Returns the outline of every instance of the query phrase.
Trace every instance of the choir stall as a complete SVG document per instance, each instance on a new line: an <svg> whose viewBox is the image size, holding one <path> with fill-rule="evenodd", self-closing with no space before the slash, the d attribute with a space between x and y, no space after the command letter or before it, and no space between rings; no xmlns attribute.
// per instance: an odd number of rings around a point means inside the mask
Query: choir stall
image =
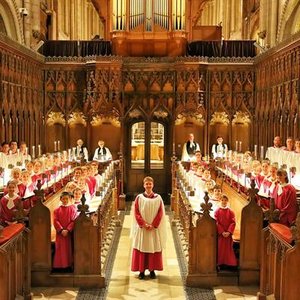
<svg viewBox="0 0 300 300"><path fill-rule="evenodd" d="M118 202L117 183L113 161L105 173L106 175L99 190L96 197L90 202L90 212L83 199L81 207L79 206L80 213L75 221L74 232L74 269L72 273L56 273L52 272L52 250L51 245L55 236L55 232L52 227L52 217L53 211L58 205L60 196L56 194L43 203L44 193L40 188L35 192L38 200L35 206L31 209L29 217L29 226L32 232L31 253L31 268L32 286L66 286L89 287L103 287L105 283L102 270L106 262L105 260L113 235L115 226L121 225L118 218Z"/></svg>
<svg viewBox="0 0 300 300"><path fill-rule="evenodd" d="M206 195L203 203L199 197L198 202L200 209L195 206L194 193L189 179L181 165L173 160L172 173L173 190L172 193L172 208L174 212L174 217L173 224L179 226L179 232L183 238L183 246L188 262L187 286L212 287L218 285L230 285L235 284L246 285L250 284L259 285L260 253L260 237L263 224L263 214L261 208L256 204L255 197L256 192L253 185L250 191L250 201L228 186L223 188L230 200L231 209L235 212L237 224L235 234L240 248L239 267L237 272L226 273L217 271L217 233L215 220L210 215L210 210L211 206L208 202L208 196ZM191 197L193 200L193 206L190 201Z"/></svg>

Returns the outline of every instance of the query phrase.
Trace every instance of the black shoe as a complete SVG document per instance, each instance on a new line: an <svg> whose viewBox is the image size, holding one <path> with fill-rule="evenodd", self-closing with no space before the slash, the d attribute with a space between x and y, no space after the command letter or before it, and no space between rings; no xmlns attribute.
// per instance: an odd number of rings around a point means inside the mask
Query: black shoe
<svg viewBox="0 0 300 300"><path fill-rule="evenodd" d="M144 279L145 275L144 272L140 272L138 276L139 279Z"/></svg>
<svg viewBox="0 0 300 300"><path fill-rule="evenodd" d="M150 277L151 279L155 279L156 277L156 275L154 271L150 271Z"/></svg>

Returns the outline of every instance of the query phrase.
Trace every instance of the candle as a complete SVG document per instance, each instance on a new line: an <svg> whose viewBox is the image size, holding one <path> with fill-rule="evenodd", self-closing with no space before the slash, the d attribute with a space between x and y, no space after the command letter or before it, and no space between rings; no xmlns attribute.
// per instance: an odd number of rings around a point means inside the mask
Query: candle
<svg viewBox="0 0 300 300"><path fill-rule="evenodd" d="M54 141L54 152L58 151L57 150L57 143L58 142Z"/></svg>
<svg viewBox="0 0 300 300"><path fill-rule="evenodd" d="M254 145L254 157L257 158L257 145Z"/></svg>
<svg viewBox="0 0 300 300"><path fill-rule="evenodd" d="M243 142L239 141L239 152L242 152L242 143Z"/></svg>
<svg viewBox="0 0 300 300"><path fill-rule="evenodd" d="M261 150L260 157L262 160L264 157L264 146L261 146Z"/></svg>
<svg viewBox="0 0 300 300"><path fill-rule="evenodd" d="M73 147L73 158L75 161L76 151L76 147Z"/></svg>
<svg viewBox="0 0 300 300"><path fill-rule="evenodd" d="M235 146L235 150L238 151L238 141L236 139Z"/></svg>
<svg viewBox="0 0 300 300"><path fill-rule="evenodd" d="M68 160L71 160L71 149L69 147L68 152Z"/></svg>
<svg viewBox="0 0 300 300"><path fill-rule="evenodd" d="M173 143L173 153L175 153L175 143Z"/></svg>
<svg viewBox="0 0 300 300"><path fill-rule="evenodd" d="M41 145L39 143L38 148L38 155L40 158L41 154Z"/></svg>
<svg viewBox="0 0 300 300"><path fill-rule="evenodd" d="M35 146L33 144L32 149L32 158L35 158Z"/></svg>
<svg viewBox="0 0 300 300"><path fill-rule="evenodd" d="M19 157L20 151L20 149L17 149L17 154Z"/></svg>
<svg viewBox="0 0 300 300"><path fill-rule="evenodd" d="M25 152L26 157L28 153L28 147L26 147Z"/></svg>
<svg viewBox="0 0 300 300"><path fill-rule="evenodd" d="M60 139L59 141L58 139L57 144L58 151L60 151Z"/></svg>

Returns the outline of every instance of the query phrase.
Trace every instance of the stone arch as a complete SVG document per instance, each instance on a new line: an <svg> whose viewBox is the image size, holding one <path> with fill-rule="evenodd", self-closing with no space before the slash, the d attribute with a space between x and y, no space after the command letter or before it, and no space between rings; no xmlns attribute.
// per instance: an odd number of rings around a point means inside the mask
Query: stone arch
<svg viewBox="0 0 300 300"><path fill-rule="evenodd" d="M15 0L0 0L0 16L2 17L6 32L7 36L14 40L18 41L19 43L24 44L24 37L22 25L22 19L18 10L18 8L17 4Z"/></svg>
<svg viewBox="0 0 300 300"><path fill-rule="evenodd" d="M2 18L5 29L7 36L14 40L18 41L19 43L24 44L24 38L22 26L22 20L15 0L0 0L0 15Z"/></svg>
<svg viewBox="0 0 300 300"><path fill-rule="evenodd" d="M283 41L287 35L287 37L295 33L295 27L297 24L296 19L297 21L297 16L299 16L300 6L300 2L297 0L286 0L283 6L283 7L278 28L277 37L277 42Z"/></svg>

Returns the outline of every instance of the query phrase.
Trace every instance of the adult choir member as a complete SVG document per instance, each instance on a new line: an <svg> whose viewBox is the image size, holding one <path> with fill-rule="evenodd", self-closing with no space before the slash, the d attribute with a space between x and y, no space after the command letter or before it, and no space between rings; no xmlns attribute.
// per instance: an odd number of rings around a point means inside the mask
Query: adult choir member
<svg viewBox="0 0 300 300"><path fill-rule="evenodd" d="M78 139L77 141L77 145L75 149L75 156L78 158L82 159L82 158L86 161L88 161L88 152L87 148L82 144L84 144L82 139Z"/></svg>
<svg viewBox="0 0 300 300"><path fill-rule="evenodd" d="M219 158L223 158L225 157L228 150L228 148L226 144L223 144L223 138L220 136L218 136L217 139L217 143L212 146L212 155L214 159Z"/></svg>
<svg viewBox="0 0 300 300"><path fill-rule="evenodd" d="M98 161L102 162L112 160L112 155L109 149L110 148L108 148L104 146L105 144L103 140L99 140L98 142L98 146L95 151L94 154L93 159L94 161Z"/></svg>
<svg viewBox="0 0 300 300"><path fill-rule="evenodd" d="M196 151L200 151L200 147L198 143L194 141L194 134L190 132L188 141L183 145L182 154L181 160L184 161L191 161L194 157Z"/></svg>

